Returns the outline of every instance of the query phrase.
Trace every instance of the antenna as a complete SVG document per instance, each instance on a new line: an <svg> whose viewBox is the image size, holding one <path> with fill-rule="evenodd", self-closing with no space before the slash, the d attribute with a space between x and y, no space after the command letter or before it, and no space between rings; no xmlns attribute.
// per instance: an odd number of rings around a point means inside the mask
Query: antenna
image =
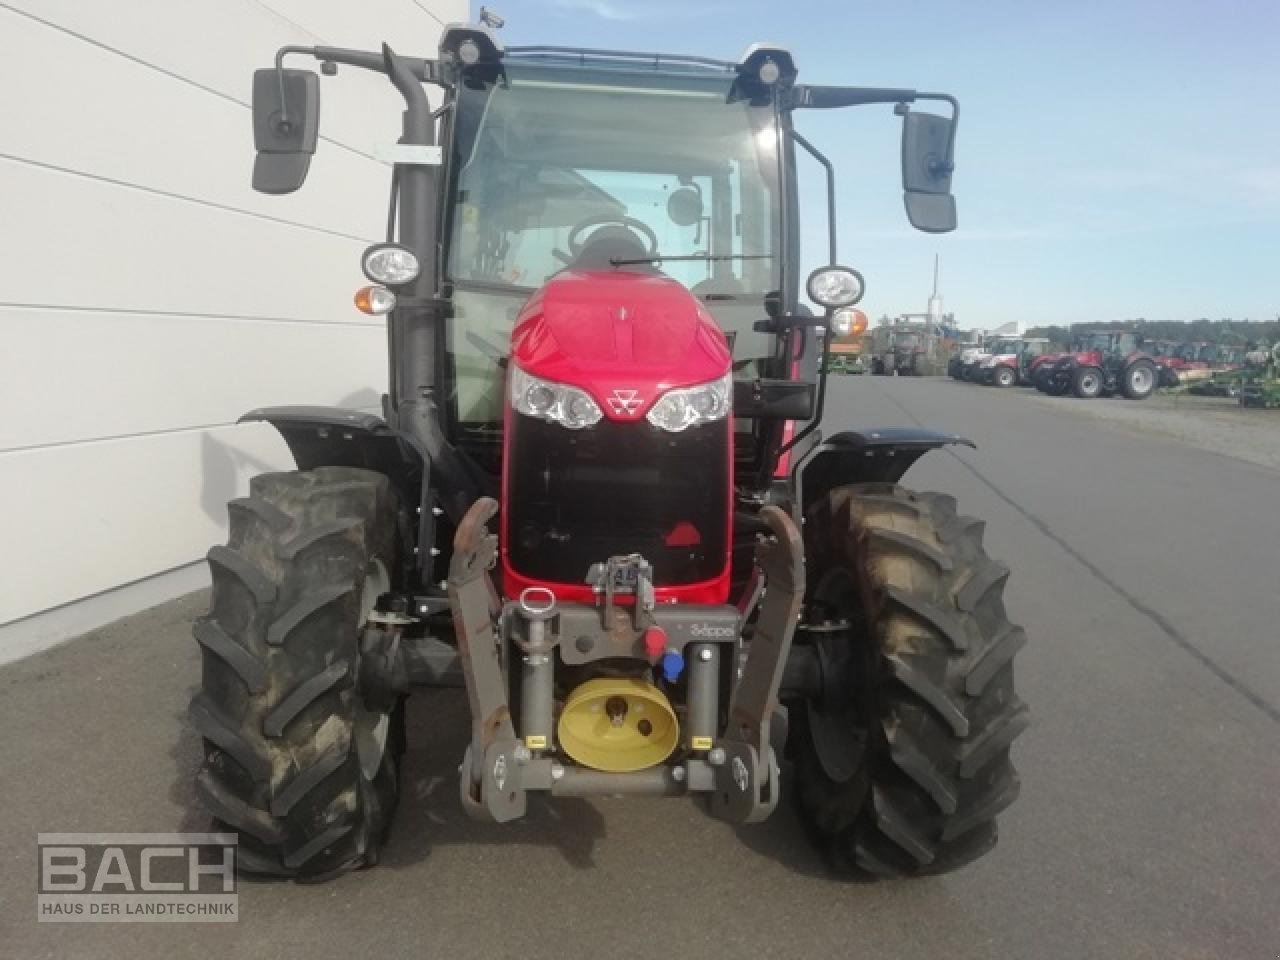
<svg viewBox="0 0 1280 960"><path fill-rule="evenodd" d="M939 255L935 253L934 269L933 274L933 291L932 296L937 299L938 295L939 262Z"/></svg>

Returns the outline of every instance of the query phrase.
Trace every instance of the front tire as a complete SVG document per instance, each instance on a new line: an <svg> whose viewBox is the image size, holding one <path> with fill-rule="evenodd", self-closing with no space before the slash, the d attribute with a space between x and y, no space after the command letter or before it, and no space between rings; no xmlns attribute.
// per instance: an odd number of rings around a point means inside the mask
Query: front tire
<svg viewBox="0 0 1280 960"><path fill-rule="evenodd" d="M1008 388L1013 386L1017 380L1017 376L1014 370L1006 366L999 366L994 373L994 385L1001 388Z"/></svg>
<svg viewBox="0 0 1280 960"><path fill-rule="evenodd" d="M1075 371L1072 381L1073 392L1077 398L1090 399L1099 397L1103 391L1103 377L1101 371L1095 367L1087 366L1082 366Z"/></svg>
<svg viewBox="0 0 1280 960"><path fill-rule="evenodd" d="M835 677L821 700L793 707L792 747L802 816L812 837L837 872L860 879L942 873L960 867L992 849L997 837L995 817L1019 795L1019 780L1008 755L1011 742L1028 725L1028 710L1014 693L1012 659L1025 642L1025 632L1008 621L1001 598L1008 570L990 559L982 548L983 523L956 513L953 499L940 494L918 494L885 483L839 487L818 503L805 522L809 580L804 638L818 646L820 658Z"/></svg>
<svg viewBox="0 0 1280 960"><path fill-rule="evenodd" d="M205 758L196 780L196 794L213 815L215 828L239 834L238 864L241 874L258 879L321 880L376 861L398 794L398 763L403 741L401 704L368 705L357 687L361 629L376 600L396 579L400 560L399 501L386 476L360 469L329 467L312 471L260 475L250 482L250 496L229 502L230 539L208 553L214 587L210 614L197 621L193 631L202 651L202 685L190 706L189 717L204 741Z"/></svg>

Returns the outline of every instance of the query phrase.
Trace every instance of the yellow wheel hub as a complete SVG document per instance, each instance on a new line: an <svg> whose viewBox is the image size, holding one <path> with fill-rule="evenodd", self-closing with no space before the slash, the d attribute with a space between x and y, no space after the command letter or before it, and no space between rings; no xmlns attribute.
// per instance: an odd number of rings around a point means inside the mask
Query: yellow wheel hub
<svg viewBox="0 0 1280 960"><path fill-rule="evenodd" d="M571 758L588 767L609 772L632 772L648 768L665 760L676 747L679 735L678 721L665 695L653 685L638 680L615 678L598 678L578 686L566 701L558 726L559 744Z"/></svg>

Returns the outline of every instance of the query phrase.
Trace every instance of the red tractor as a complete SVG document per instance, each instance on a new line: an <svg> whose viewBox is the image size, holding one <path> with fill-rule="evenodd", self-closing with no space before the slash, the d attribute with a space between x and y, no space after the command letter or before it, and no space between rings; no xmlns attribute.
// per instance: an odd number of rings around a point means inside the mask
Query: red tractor
<svg viewBox="0 0 1280 960"><path fill-rule="evenodd" d="M1068 350L1058 350L1043 353L1032 359L1028 367L1027 377L1030 383L1039 391L1053 395L1060 395L1070 389L1069 383L1065 389L1059 390L1058 381L1054 376L1056 365L1072 352L1084 349L1086 337L1075 337Z"/></svg>
<svg viewBox="0 0 1280 960"><path fill-rule="evenodd" d="M1142 345L1158 369L1158 385L1164 387L1176 386L1180 381L1179 373L1188 368L1195 355L1195 346L1189 343L1170 340L1148 340Z"/></svg>
<svg viewBox="0 0 1280 960"><path fill-rule="evenodd" d="M1035 360L1045 355L1050 342L1045 338L1003 338L992 347L992 355L980 362L977 380L984 384L1005 388L1017 385L1024 385L1032 383L1033 365Z"/></svg>
<svg viewBox="0 0 1280 960"><path fill-rule="evenodd" d="M833 165L793 127L807 111L885 103L903 117L902 161L907 218L920 230L945 233L956 225L951 176L957 103L949 96L902 89L802 85L787 50L755 45L736 60L545 47L501 48L485 30L450 26L432 58L324 47L286 47L254 78L255 188L279 195L301 186L317 142L319 76L280 61L311 56L327 76L350 67L385 75L405 100L386 239L364 251L361 309L387 317L390 367L382 415L311 406L259 409L245 418L275 425L299 467L254 478L247 496L230 502L230 541L211 550L212 610L195 625L204 672L189 714L205 745L195 789L220 829L239 834L239 868L257 877L317 880L377 862L403 782L404 700L412 685L462 683L470 709L470 741L458 765L457 799L472 817L503 823L523 817L529 800L595 796L698 797L730 824L757 823L792 793L811 836L838 872L864 877L940 874L981 856L996 844L996 817L1019 793L1009 745L1028 723L1011 665L1026 636L1007 619L1002 597L1009 570L985 554L982 522L958 512L953 497L905 488L901 477L926 452L968 440L917 426L821 434L830 331L851 330L863 278L836 263ZM800 153L826 168L829 265L800 274ZM911 110L917 100L946 103L949 116Z"/></svg>
<svg viewBox="0 0 1280 960"><path fill-rule="evenodd" d="M1095 332L1086 336L1076 350L1060 357L1048 373L1044 374L1045 392L1061 396L1070 391L1082 399L1119 394L1131 399L1145 399L1153 393L1158 383L1158 370L1151 357L1139 349L1140 338L1131 331L1116 330Z"/></svg>

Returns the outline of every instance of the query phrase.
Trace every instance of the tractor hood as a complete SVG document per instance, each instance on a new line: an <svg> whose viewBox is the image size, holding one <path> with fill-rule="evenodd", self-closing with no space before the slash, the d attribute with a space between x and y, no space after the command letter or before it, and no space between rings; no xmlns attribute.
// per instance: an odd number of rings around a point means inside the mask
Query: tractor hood
<svg viewBox="0 0 1280 960"><path fill-rule="evenodd" d="M570 270L553 277L528 300L518 317L512 336L512 361L524 371L539 378L580 387L592 395L608 419L627 421L640 419L663 393L671 389L714 381L731 370L731 353L725 337L701 303L681 284L655 271L623 270Z"/></svg>

